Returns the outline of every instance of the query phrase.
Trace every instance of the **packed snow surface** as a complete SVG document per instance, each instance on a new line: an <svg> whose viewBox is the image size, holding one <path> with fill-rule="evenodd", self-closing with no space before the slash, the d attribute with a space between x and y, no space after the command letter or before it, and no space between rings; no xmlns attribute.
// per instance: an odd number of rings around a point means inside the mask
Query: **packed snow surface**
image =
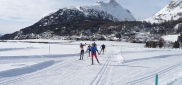
<svg viewBox="0 0 182 85"><path fill-rule="evenodd" d="M94 65L91 65L91 60L88 56L88 52L85 53L83 60L79 60L80 47L79 49L80 42L87 45L83 48L86 50L87 46L94 42L94 41L65 41L59 40L55 41L53 40L49 43L44 44L40 43L31 43L15 41L4 42L0 42L0 85L154 85L156 73L159 75L159 85L181 85L182 77L182 49L174 49L144 48L144 44L138 44L121 42L113 41L95 41L96 42L98 50L100 51L100 47L102 44L106 44L106 50L104 54L98 55L98 58L101 64L100 66L94 58ZM31 40L34 41L43 41L47 42L51 40Z"/></svg>

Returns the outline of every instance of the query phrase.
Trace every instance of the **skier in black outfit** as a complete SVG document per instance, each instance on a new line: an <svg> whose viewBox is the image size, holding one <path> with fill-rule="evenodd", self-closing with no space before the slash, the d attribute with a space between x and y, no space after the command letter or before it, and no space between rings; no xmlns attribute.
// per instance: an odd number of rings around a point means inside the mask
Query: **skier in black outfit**
<svg viewBox="0 0 182 85"><path fill-rule="evenodd" d="M100 54L101 54L102 50L104 55L105 45L103 45L105 44L101 45L100 49L101 48Z"/></svg>

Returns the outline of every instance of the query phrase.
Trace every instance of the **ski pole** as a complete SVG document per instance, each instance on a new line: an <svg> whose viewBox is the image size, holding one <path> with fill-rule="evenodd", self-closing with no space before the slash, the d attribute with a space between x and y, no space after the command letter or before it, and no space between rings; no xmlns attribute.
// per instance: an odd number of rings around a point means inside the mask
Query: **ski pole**
<svg viewBox="0 0 182 85"><path fill-rule="evenodd" d="M49 55L50 53L50 44L49 46Z"/></svg>
<svg viewBox="0 0 182 85"><path fill-rule="evenodd" d="M74 53L75 57L76 56L76 52L80 49L78 48Z"/></svg>
<svg viewBox="0 0 182 85"><path fill-rule="evenodd" d="M74 54L77 54L75 53L79 50L77 49Z"/></svg>
<svg viewBox="0 0 182 85"><path fill-rule="evenodd" d="M84 80L83 78L82 85L84 85Z"/></svg>
<svg viewBox="0 0 182 85"><path fill-rule="evenodd" d="M87 59L88 61L88 57L87 55Z"/></svg>

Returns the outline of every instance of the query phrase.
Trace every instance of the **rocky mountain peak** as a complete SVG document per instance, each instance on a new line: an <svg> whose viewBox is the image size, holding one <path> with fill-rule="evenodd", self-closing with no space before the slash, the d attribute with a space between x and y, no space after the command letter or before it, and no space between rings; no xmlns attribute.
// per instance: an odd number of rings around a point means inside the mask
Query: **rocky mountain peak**
<svg viewBox="0 0 182 85"><path fill-rule="evenodd" d="M181 6L182 2L182 0L172 0L168 6L167 7L167 8L172 9L177 8L175 7Z"/></svg>
<svg viewBox="0 0 182 85"><path fill-rule="evenodd" d="M121 7L120 4L119 4L114 0L108 0L107 2L97 1L95 5L98 6L112 6L116 7L117 6Z"/></svg>
<svg viewBox="0 0 182 85"><path fill-rule="evenodd" d="M118 3L114 0L108 0L108 3Z"/></svg>
<svg viewBox="0 0 182 85"><path fill-rule="evenodd" d="M114 0L108 0L106 3L111 6L117 7L117 6L121 7L120 4L119 4Z"/></svg>
<svg viewBox="0 0 182 85"><path fill-rule="evenodd" d="M130 11L124 8L114 0L108 0L107 2L97 1L95 5L85 6L80 6L82 7L78 9L82 11L93 10L97 10L101 12L105 12L113 16L113 18L115 18L119 21L135 21L135 19L131 13L129 12ZM86 14L88 14L87 12Z"/></svg>
<svg viewBox="0 0 182 85"><path fill-rule="evenodd" d="M105 5L105 3L101 1L97 1L95 5Z"/></svg>

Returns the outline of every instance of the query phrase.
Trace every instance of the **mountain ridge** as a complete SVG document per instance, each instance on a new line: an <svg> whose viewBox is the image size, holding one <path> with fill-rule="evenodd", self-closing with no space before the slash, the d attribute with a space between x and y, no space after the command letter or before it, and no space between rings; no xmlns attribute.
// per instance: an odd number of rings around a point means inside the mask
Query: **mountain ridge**
<svg viewBox="0 0 182 85"><path fill-rule="evenodd" d="M182 18L182 0L172 0L171 2L158 12L151 17L147 18L149 19L145 19L143 20L149 22L154 23L160 23L172 20L177 20L181 18Z"/></svg>
<svg viewBox="0 0 182 85"><path fill-rule="evenodd" d="M90 9L95 9L101 11L105 11L113 16L119 20L117 21L135 21L135 19L131 13L128 9L125 9L119 4L114 0L108 0L107 2L97 1L95 5L87 6L79 6L83 9L79 9L83 11Z"/></svg>

